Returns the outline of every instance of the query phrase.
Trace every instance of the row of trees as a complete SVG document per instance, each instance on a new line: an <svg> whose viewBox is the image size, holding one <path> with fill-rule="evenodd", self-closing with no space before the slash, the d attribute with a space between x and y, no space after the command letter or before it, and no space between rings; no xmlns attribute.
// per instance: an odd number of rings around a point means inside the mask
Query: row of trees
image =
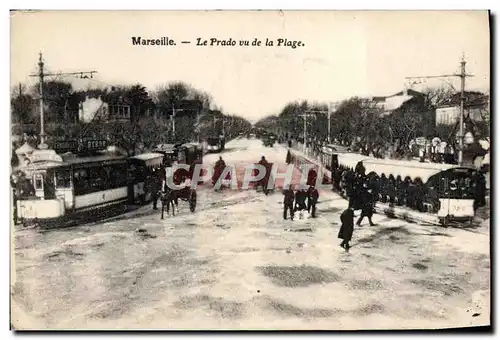
<svg viewBox="0 0 500 340"><path fill-rule="evenodd" d="M436 136L449 143L454 144L457 125L436 125L435 114L436 107L449 102L456 96L452 91L445 88L429 88L421 93L413 92L413 97L394 110L387 112L373 100L356 97L350 98L340 102L331 116L330 129L331 138L336 140L345 145L351 145L367 154L380 155L390 149L397 153L401 154L408 150L409 142L417 137L423 137L432 138ZM310 113L306 120L307 126L307 137L319 140L327 140L328 130L328 120L327 116L328 108L326 104L303 101L288 103L278 115L269 116L256 123L256 127L272 130L281 135L285 134L299 140L303 137L304 122L303 113ZM475 136L489 136L489 123L486 113L483 121L479 122L466 118L466 130L473 132ZM479 93L469 92L468 98L477 97Z"/></svg>
<svg viewBox="0 0 500 340"><path fill-rule="evenodd" d="M227 139L251 128L251 123L239 116L224 113L222 107L217 107L209 94L182 82L175 82L160 86L150 92L142 85L103 87L80 91L74 90L69 83L54 81L44 82L45 129L50 141L54 139L74 139L78 137L83 137L106 138L111 143L119 146L132 153L146 150L159 143L201 140L214 135L218 135L224 130ZM12 135L38 135L40 124L38 95L38 84L29 89L21 85L12 90L11 109L13 128ZM125 105L130 107L131 120L119 121L94 120L90 122L80 121L78 115L80 104L88 98L99 98L111 105ZM175 111L175 136L173 132L172 116Z"/></svg>

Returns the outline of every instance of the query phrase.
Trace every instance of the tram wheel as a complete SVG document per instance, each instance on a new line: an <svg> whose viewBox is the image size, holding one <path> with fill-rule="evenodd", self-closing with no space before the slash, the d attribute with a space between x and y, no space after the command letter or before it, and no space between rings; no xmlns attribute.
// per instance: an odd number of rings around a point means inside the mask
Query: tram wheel
<svg viewBox="0 0 500 340"><path fill-rule="evenodd" d="M448 216L445 217L440 219L441 226L445 228L447 228L449 225L450 221L450 217Z"/></svg>

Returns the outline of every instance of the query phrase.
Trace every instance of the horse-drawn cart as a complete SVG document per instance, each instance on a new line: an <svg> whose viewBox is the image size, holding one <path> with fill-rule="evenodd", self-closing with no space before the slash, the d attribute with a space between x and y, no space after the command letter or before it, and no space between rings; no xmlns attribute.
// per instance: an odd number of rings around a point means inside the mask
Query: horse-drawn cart
<svg viewBox="0 0 500 340"><path fill-rule="evenodd" d="M169 213L169 207L171 206L173 210L173 214L175 214L175 207L178 207L178 199L189 203L189 207L191 212L195 211L197 203L197 194L196 189L192 187L191 183L195 177L195 173L196 165L202 164L203 154L203 149L201 145L196 143L187 143L176 147L174 151L174 155L173 159L178 161L181 164L185 164L189 165L189 170L180 168L174 169L173 182L176 186L184 185L182 189L169 188L166 184L161 194L162 208L162 219L165 206L167 207L167 213Z"/></svg>
<svg viewBox="0 0 500 340"><path fill-rule="evenodd" d="M180 186L184 183L183 187L179 189L171 188L166 184L161 194L161 199L162 205L161 218L163 219L165 206L167 209L167 215L170 211L170 207L172 207L172 212L175 216L175 209L178 205L178 199L189 203L189 207L191 212L195 211L197 203L197 193L195 189L191 185L191 181L187 181L190 177L190 171L183 169L177 169L174 174L173 178L173 182L175 186Z"/></svg>

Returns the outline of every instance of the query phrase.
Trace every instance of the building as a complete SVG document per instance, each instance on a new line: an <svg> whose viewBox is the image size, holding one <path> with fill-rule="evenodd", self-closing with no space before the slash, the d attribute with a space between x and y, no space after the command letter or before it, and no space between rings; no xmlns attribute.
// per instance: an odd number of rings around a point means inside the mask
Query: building
<svg viewBox="0 0 500 340"><path fill-rule="evenodd" d="M486 95L479 92L465 92L464 115L464 120L470 120L474 122L486 121L489 120L489 97ZM460 93L456 93L447 101L436 109L436 125L454 125L458 123L460 118Z"/></svg>
<svg viewBox="0 0 500 340"><path fill-rule="evenodd" d="M79 106L79 121L86 123L98 119L104 121L129 121L131 118L131 110L130 106L125 103L115 103L111 104L104 101L100 97L96 98L89 98L87 95L85 101L81 102Z"/></svg>
<svg viewBox="0 0 500 340"><path fill-rule="evenodd" d="M415 101L420 101L425 99L425 95L423 93L410 89L406 89L408 90L401 91L395 94L388 96L378 96L370 98L371 104L382 111L384 115L390 115L394 111L402 107L404 103L409 103Z"/></svg>

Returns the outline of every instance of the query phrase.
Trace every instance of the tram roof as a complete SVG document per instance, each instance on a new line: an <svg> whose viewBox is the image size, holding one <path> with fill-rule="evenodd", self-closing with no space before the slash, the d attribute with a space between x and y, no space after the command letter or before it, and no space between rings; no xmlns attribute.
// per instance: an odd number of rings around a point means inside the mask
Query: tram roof
<svg viewBox="0 0 500 340"><path fill-rule="evenodd" d="M70 165L87 163L100 162L110 161L117 160L124 160L128 157L125 156L117 155L99 155L95 156L77 157L64 160L63 164L61 165Z"/></svg>
<svg viewBox="0 0 500 340"><path fill-rule="evenodd" d="M81 157L71 154L61 155L63 162L43 161L30 164L19 169L26 173L34 171L46 170L54 168L63 167L70 165L84 164L87 163L101 162L121 160L126 160L126 156L116 155L103 155Z"/></svg>
<svg viewBox="0 0 500 340"><path fill-rule="evenodd" d="M130 157L130 159L137 160L144 163L147 166L160 166L165 156L163 154L150 152L151 153L145 153L137 155Z"/></svg>
<svg viewBox="0 0 500 340"><path fill-rule="evenodd" d="M170 153L174 153L176 149L177 149L179 145L177 144L158 144L153 151L159 152Z"/></svg>
<svg viewBox="0 0 500 340"><path fill-rule="evenodd" d="M359 162L365 162L363 161L368 160L372 157L365 156L360 154L350 153L336 153L338 156L338 161L340 165L348 167L354 169Z"/></svg>
<svg viewBox="0 0 500 340"><path fill-rule="evenodd" d="M145 153L137 155L131 157L129 158L136 159L146 161L148 160L160 158L163 158L164 156L163 154L159 153L149 152L151 153Z"/></svg>
<svg viewBox="0 0 500 340"><path fill-rule="evenodd" d="M180 146L185 147L189 147L202 148L202 144L201 143L197 143L191 142L189 143L185 143Z"/></svg>
<svg viewBox="0 0 500 340"><path fill-rule="evenodd" d="M415 162L372 158L363 161L363 165L366 169L366 173L375 172L379 175L385 174L387 176L392 175L395 177L400 176L402 180L408 177L414 180L418 178L424 183L428 181L433 176L441 172L453 169L458 169L475 170L470 167L461 167L449 164L431 163L423 163Z"/></svg>

